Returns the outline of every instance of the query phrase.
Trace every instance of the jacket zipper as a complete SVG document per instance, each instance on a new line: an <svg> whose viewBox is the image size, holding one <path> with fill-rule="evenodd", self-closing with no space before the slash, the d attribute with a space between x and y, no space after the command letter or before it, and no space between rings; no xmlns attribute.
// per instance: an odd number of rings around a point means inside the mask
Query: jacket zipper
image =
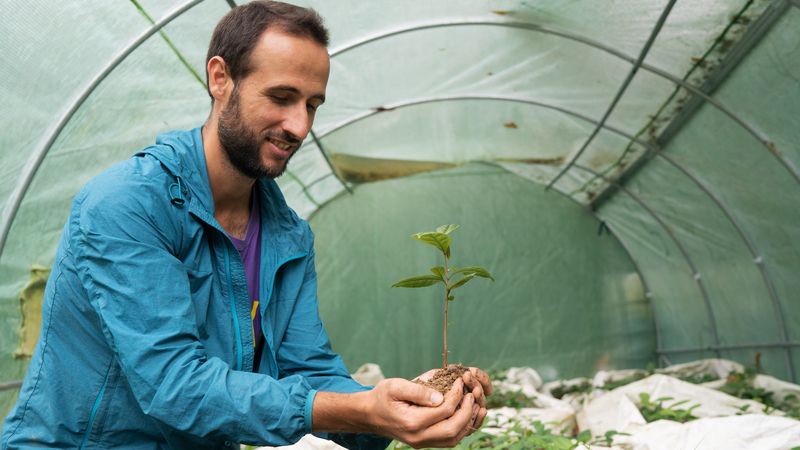
<svg viewBox="0 0 800 450"><path fill-rule="evenodd" d="M96 414L102 401L108 382L110 376L111 364L109 364L104 380L104 382L96 398L91 410L88 423L87 428L79 448L79 450L83 450L87 442L92 429Z"/></svg>
<svg viewBox="0 0 800 450"><path fill-rule="evenodd" d="M241 370L243 363L243 351L240 326L238 318L238 314L236 308L231 275L230 261L231 260L227 243L224 247L224 251L227 281L230 305L233 318L233 323L236 342L236 351L237 355L235 370Z"/></svg>

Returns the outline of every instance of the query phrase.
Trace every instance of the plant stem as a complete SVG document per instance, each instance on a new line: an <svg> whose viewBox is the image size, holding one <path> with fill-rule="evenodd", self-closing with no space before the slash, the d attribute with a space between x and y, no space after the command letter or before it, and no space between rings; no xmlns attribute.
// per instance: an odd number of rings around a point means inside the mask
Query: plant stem
<svg viewBox="0 0 800 450"><path fill-rule="evenodd" d="M445 298L444 301L444 326L443 328L444 332L443 341L444 345L443 362L443 368L446 369L448 364L447 363L447 332L448 310L450 292L449 281L450 279L448 265L448 258L445 253L444 272Z"/></svg>
<svg viewBox="0 0 800 450"><path fill-rule="evenodd" d="M444 355L443 368L447 369L447 321L448 315L449 293L449 289L450 288L446 287L445 294L444 320Z"/></svg>

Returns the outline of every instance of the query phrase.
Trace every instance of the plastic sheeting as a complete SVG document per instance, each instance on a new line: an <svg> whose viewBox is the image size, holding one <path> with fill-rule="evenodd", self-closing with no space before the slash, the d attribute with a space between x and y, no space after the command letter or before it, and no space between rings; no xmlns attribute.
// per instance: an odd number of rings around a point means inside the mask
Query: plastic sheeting
<svg viewBox="0 0 800 450"><path fill-rule="evenodd" d="M403 239L410 233L460 221L476 256L511 274L513 282L469 286L470 297L455 306L456 327L486 330L484 337L454 330L457 353L470 348L482 365L549 363L548 377L587 374L599 368L645 365L659 351L661 364L718 355L749 363L759 351L765 368L785 379L800 371L800 303L795 301L800 288L800 198L797 194L800 130L796 125L800 100L800 6L796 0L677 1L626 91L577 162L550 190L542 191L587 142L629 73L669 2L482 0L443 2L303 0L320 11L332 31L332 70L326 103L317 116L314 131L279 182L292 206L317 229L322 305L335 345L354 364L377 359L389 370L409 374L438 361L437 307L433 297L401 310L385 288L396 278L427 268L430 256ZM230 9L227 1L48 2L11 0L3 3L0 76L7 88L0 116L7 125L0 135L0 231L8 231L0 256L0 382L20 379L26 362L13 359L21 317L17 299L34 263L49 267L72 196L91 176L148 144L161 131L200 125L209 111L203 79L206 46L215 22ZM621 281L641 269L645 298L627 299ZM687 115L694 94L677 82L708 90L714 101ZM594 209L603 226L560 193ZM718 69L744 54L723 80ZM9 404L15 392L0 392L0 405ZM469 164L477 160L496 165L492 170ZM496 302L469 301L493 295L504 299ZM621 175L625 191L612 187ZM413 334L403 322L422 328ZM152 27L174 17L162 30Z"/></svg>
<svg viewBox="0 0 800 450"><path fill-rule="evenodd" d="M320 309L335 348L352 368L370 360L380 365L386 375L410 377L441 364L443 291L434 287L418 289L391 289L393 283L402 278L427 272L430 267L441 264L435 251L411 239L409 235L448 223L462 224L453 234L452 265L484 265L497 281L476 280L456 292L457 299L451 304L448 337L449 360L486 368L510 366L521 360L535 361L547 379L581 374L603 368L640 366L653 359L653 333L648 304L644 299L624 299L623 280L636 270L615 239L605 231L598 235L599 223L576 204L543 192L539 186L492 166L470 165L463 168L417 175L412 177L363 185L335 201L336 207L322 209L310 220L316 239ZM574 272L585 274L578 283L571 277ZM581 251L585 244L595 249L591 252Z"/></svg>
<svg viewBox="0 0 800 450"><path fill-rule="evenodd" d="M666 355L675 362L716 354L699 348L722 345L721 356L751 362L756 352L761 352L763 364L773 373L788 378L800 368L788 359L789 348L775 347L796 342L800 315L795 297L800 287L797 274L800 252L796 243L800 241L800 198L796 195L797 181L786 167L798 167L797 127L790 125L789 103L797 104L800 51L795 44L800 37L800 10L791 7L714 95L775 144L775 153L717 109L706 104L663 150L665 156L686 170L682 172L665 159L654 157L626 187L656 213L688 253L685 257L672 242L660 248L653 246L654 240L670 240L667 232L643 206L621 191L597 213L607 220L632 252L650 284ZM786 76L793 88L774 89ZM669 352L695 348L693 352ZM693 263L698 277L688 266ZM776 154L788 161L783 164Z"/></svg>

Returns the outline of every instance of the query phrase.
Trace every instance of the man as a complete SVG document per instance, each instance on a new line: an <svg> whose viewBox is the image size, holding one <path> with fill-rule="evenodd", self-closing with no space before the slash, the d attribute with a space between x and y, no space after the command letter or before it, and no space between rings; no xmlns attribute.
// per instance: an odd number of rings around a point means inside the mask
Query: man
<svg viewBox="0 0 800 450"><path fill-rule="evenodd" d="M317 312L313 241L310 228L287 207L275 181L310 130L316 109L324 102L329 69L326 32L315 12L276 2L256 2L233 9L217 26L207 55L207 75L213 110L203 128L161 135L155 144L93 179L76 197L58 249L44 299L42 332L18 401L3 427L2 448L235 448L241 443L282 445L296 441L306 432L322 433L352 448L383 448L391 437L418 446L451 446L480 425L486 413L484 391L491 389L487 375L474 368L445 396L403 379L387 379L369 390L351 380L339 356L332 352Z"/></svg>

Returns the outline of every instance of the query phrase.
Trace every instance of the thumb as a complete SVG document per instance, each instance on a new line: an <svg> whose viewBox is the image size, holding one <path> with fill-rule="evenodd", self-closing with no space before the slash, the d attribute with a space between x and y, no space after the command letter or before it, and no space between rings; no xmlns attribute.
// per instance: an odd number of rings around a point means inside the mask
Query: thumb
<svg viewBox="0 0 800 450"><path fill-rule="evenodd" d="M443 402L444 397L440 392L417 383L407 381L403 384L398 383L393 393L393 397L398 400L404 401L422 406L438 406Z"/></svg>

